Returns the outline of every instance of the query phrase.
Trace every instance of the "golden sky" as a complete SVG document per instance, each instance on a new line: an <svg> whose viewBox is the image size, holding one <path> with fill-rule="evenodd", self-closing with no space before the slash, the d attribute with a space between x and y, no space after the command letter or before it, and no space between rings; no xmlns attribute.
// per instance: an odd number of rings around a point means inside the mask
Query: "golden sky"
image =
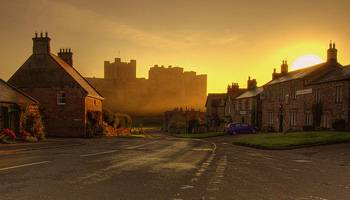
<svg viewBox="0 0 350 200"><path fill-rule="evenodd" d="M201 73L208 74L208 92L224 92L229 83L237 82L245 88L247 76L251 76L257 79L259 85L265 83L271 79L272 68L280 66L281 60L287 58L290 64L298 57L308 54L316 55L325 60L329 40L335 41L339 52L339 62L345 65L350 64L350 30L349 19L350 1L346 0L244 0L129 0L84 0L80 1L58 0L14 0L2 2L0 8L0 23L1 27L0 38L0 78L7 80L32 52L32 38L35 31L48 31L52 41L51 46L53 51L57 52L59 48L72 48L74 52L74 59L75 67L85 76L103 77L103 60L112 60L120 54L121 60L137 59L137 77L148 77L148 68L155 64L179 66Z"/></svg>

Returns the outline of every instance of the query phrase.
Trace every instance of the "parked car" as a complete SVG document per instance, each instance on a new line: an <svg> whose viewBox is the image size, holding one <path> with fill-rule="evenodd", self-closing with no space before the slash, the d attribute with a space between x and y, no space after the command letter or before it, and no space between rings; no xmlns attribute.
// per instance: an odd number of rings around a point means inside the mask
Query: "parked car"
<svg viewBox="0 0 350 200"><path fill-rule="evenodd" d="M248 124L240 123L231 123L227 125L227 133L231 134L248 133L256 133L257 129L257 128Z"/></svg>

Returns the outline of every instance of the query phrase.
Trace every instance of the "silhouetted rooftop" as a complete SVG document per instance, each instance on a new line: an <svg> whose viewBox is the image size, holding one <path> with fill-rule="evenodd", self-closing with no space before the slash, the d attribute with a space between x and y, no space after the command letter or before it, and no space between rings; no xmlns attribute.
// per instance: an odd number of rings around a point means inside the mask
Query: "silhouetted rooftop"
<svg viewBox="0 0 350 200"><path fill-rule="evenodd" d="M94 87L92 87L86 79L76 70L65 62L59 57L53 54L50 54L53 59L78 83L88 94L88 96L95 97L95 98L104 99L97 91Z"/></svg>
<svg viewBox="0 0 350 200"><path fill-rule="evenodd" d="M339 68L343 66L338 63L328 62L327 62L305 68L289 72L287 74L277 78L276 79L269 82L265 85L270 85L278 83L280 83L292 80L303 78L312 74L320 69L325 69L323 68L329 67L327 68L334 67L336 70L337 66Z"/></svg>
<svg viewBox="0 0 350 200"><path fill-rule="evenodd" d="M235 99L240 99L254 97L261 93L262 91L263 93L263 88L261 87L260 87L250 90L247 91L242 94Z"/></svg>

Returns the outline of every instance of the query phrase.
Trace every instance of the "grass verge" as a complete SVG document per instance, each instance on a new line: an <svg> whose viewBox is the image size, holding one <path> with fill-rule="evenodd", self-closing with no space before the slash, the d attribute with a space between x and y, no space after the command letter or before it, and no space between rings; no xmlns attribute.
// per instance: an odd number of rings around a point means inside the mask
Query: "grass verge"
<svg viewBox="0 0 350 200"><path fill-rule="evenodd" d="M173 136L181 138L188 138L199 139L213 137L223 136L227 134L223 132L210 132L208 133L204 133L188 134L174 134Z"/></svg>
<svg viewBox="0 0 350 200"><path fill-rule="evenodd" d="M350 142L350 132L332 132L304 132L281 134L283 133L268 133L262 134L242 135L235 138L233 143L239 145L248 146L263 149L290 149L318 145L332 144L339 143Z"/></svg>

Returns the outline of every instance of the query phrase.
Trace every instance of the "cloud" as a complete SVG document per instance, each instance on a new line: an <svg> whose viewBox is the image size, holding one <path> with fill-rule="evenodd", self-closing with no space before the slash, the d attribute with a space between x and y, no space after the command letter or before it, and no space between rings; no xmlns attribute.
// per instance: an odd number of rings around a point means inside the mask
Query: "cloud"
<svg viewBox="0 0 350 200"><path fill-rule="evenodd" d="M139 46L150 48L165 49L171 48L176 49L188 49L209 46L209 47L233 45L239 38L238 34L230 32L220 33L222 32L213 33L200 30L170 30L164 31L150 30L126 24L120 21L116 21L102 15L102 14L65 3L57 1L40 0L41 4L41 8L45 7L47 16L50 19L51 23L58 25L67 30L80 33L82 37L90 34L93 38L99 36L101 40L115 41L119 41L121 40L135 44Z"/></svg>

